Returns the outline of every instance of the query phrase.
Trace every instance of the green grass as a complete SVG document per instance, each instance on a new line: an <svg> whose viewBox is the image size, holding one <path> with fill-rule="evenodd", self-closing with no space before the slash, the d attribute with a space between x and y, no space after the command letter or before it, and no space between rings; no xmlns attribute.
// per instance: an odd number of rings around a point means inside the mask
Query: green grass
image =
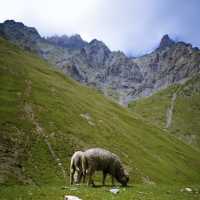
<svg viewBox="0 0 200 200"><path fill-rule="evenodd" d="M25 52L4 40L0 38L0 151L0 158L1 162L0 173L0 197L6 199L19 199L21 194L24 199L30 188L34 195L31 199L45 199L52 195L52 200L56 194L56 199L63 198L63 193L70 193L59 188L69 182L69 164L70 158L74 151L94 147L103 147L119 155L130 174L130 184L134 186L133 188L127 188L127 193L124 191L125 198L140 198L134 188L151 191L156 194L145 199L153 199L157 193L150 184L161 185L161 184L172 185L194 185L199 184L200 180L199 167L200 169L200 159L199 152L162 130L153 125L147 123L139 117L128 110L111 101L95 90L82 86L54 69L45 62L34 55ZM89 195L88 199L97 198L102 199L101 193L104 191L105 197L109 199L115 198L104 188L88 188L83 186L80 190L80 194L83 198ZM50 144L56 155L60 160L66 172L66 178L64 178L60 168L50 152L46 140ZM158 185L158 191L161 191L161 196L166 195ZM137 185L135 184L147 183L149 186ZM86 113L90 119L83 118ZM96 180L100 180L99 175ZM123 191L118 198L123 195Z"/></svg>
<svg viewBox="0 0 200 200"><path fill-rule="evenodd" d="M42 187L26 186L21 186L3 187L0 191L0 199L5 200L13 200L14 195L14 199L29 200L35 199L40 200L63 200L65 195L74 195L82 199L92 200L95 199L100 200L104 199L109 200L118 199L141 200L170 200L168 199L175 200L200 200L200 189L199 185L189 186L193 192L181 191L185 187L177 186L171 186L161 185L157 186L153 185L142 185L138 184L133 186L132 185L126 188L119 187L120 191L116 195L110 192L111 187L107 186L103 187L97 187L93 188L85 186L61 187L63 186L46 186ZM14 193L15 195L11 194Z"/></svg>
<svg viewBox="0 0 200 200"><path fill-rule="evenodd" d="M200 148L200 124L199 120L200 116L200 75L196 75L192 79L181 85L178 84L170 87L159 92L158 92L150 97L144 98L135 102L129 103L129 108L135 113L139 114L144 120L161 128L165 130L166 122L166 114L167 110L170 106L172 97L175 92L177 93L177 97L174 104L174 109L172 119L172 123L168 130L170 132L174 135L181 139L185 142L192 145L193 147Z"/></svg>

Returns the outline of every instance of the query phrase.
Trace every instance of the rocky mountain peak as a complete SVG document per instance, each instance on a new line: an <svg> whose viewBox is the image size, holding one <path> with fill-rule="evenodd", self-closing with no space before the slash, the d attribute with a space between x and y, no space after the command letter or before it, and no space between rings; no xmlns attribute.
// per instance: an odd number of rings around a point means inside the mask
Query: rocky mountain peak
<svg viewBox="0 0 200 200"><path fill-rule="evenodd" d="M160 42L158 49L163 49L172 45L176 43L170 38L168 34L167 34L163 36Z"/></svg>
<svg viewBox="0 0 200 200"><path fill-rule="evenodd" d="M79 35L81 34L75 34L71 36L71 38L79 40L83 40L81 36Z"/></svg>
<svg viewBox="0 0 200 200"><path fill-rule="evenodd" d="M17 22L13 20L8 20L4 21L4 24L7 25L12 25L23 26L25 25L21 22Z"/></svg>
<svg viewBox="0 0 200 200"><path fill-rule="evenodd" d="M28 27L23 24L24 23L13 21L15 20L7 20L3 23L0 23L0 34L13 42L27 41L28 43L32 42L36 42L36 41L41 39L40 35L39 34L36 29L32 27Z"/></svg>
<svg viewBox="0 0 200 200"><path fill-rule="evenodd" d="M101 41L96 39L93 39L89 44L88 46L91 48L102 49L103 49L109 53L110 53L110 52L109 48L105 45L106 44Z"/></svg>
<svg viewBox="0 0 200 200"><path fill-rule="evenodd" d="M56 35L51 37L47 37L47 41L51 43L59 46L65 48L82 48L89 43L87 43L87 42L83 40L79 34L77 34L70 36L64 35L60 36L56 36Z"/></svg>
<svg viewBox="0 0 200 200"><path fill-rule="evenodd" d="M84 49L87 56L87 59L91 61L92 66L97 67L100 65L101 66L103 66L108 58L111 52L110 50L103 42L96 39L94 39L87 45L86 45Z"/></svg>

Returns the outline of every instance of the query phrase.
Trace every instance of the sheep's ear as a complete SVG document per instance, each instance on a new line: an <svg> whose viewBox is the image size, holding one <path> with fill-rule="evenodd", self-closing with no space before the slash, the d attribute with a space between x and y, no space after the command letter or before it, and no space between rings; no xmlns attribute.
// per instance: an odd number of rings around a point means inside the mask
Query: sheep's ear
<svg viewBox="0 0 200 200"><path fill-rule="evenodd" d="M127 176L129 176L129 174L125 168L124 174Z"/></svg>
<svg viewBox="0 0 200 200"><path fill-rule="evenodd" d="M129 174L126 166L124 166L124 173L127 177Z"/></svg>
<svg viewBox="0 0 200 200"><path fill-rule="evenodd" d="M127 175L129 175L130 170L131 172L131 167L127 165L124 164L123 166L124 168L124 173Z"/></svg>

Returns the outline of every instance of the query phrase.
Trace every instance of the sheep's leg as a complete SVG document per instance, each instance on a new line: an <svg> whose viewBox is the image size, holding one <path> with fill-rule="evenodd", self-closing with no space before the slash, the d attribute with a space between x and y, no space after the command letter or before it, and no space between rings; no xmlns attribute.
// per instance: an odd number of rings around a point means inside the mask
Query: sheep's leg
<svg viewBox="0 0 200 200"><path fill-rule="evenodd" d="M87 185L89 186L92 182L92 174L89 174Z"/></svg>
<svg viewBox="0 0 200 200"><path fill-rule="evenodd" d="M94 173L95 172L91 169L89 169L88 172L89 176L87 185L89 186L91 183L94 187L95 186L94 183L93 179L92 178L92 177Z"/></svg>
<svg viewBox="0 0 200 200"><path fill-rule="evenodd" d="M105 181L107 173L103 171L103 176L102 185L104 186L105 185Z"/></svg>
<svg viewBox="0 0 200 200"><path fill-rule="evenodd" d="M83 173L81 172L80 171L78 179L78 183L80 183L83 176Z"/></svg>
<svg viewBox="0 0 200 200"><path fill-rule="evenodd" d="M74 181L74 177L75 171L76 170L72 169L70 171L70 184L72 185Z"/></svg>
<svg viewBox="0 0 200 200"><path fill-rule="evenodd" d="M116 185L115 184L114 181L114 177L111 175L112 182L112 186Z"/></svg>
<svg viewBox="0 0 200 200"><path fill-rule="evenodd" d="M82 176L83 178L83 183L85 183L86 176L83 172Z"/></svg>
<svg viewBox="0 0 200 200"><path fill-rule="evenodd" d="M94 180L93 182L92 175L94 174L91 173L90 175L89 173L88 184L87 183L88 187L90 184L94 185Z"/></svg>
<svg viewBox="0 0 200 200"><path fill-rule="evenodd" d="M81 173L80 178L80 183L81 181L84 177L83 178L83 173Z"/></svg>

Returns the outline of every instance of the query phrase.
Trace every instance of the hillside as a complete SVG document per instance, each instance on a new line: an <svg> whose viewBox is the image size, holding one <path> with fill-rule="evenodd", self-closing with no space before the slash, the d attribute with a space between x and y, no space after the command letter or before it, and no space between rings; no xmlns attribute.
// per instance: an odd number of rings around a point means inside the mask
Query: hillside
<svg viewBox="0 0 200 200"><path fill-rule="evenodd" d="M68 184L69 169L68 169L70 157L75 150L82 149L95 146L104 147L114 152L120 156L125 164L130 174L131 179L131 183L167 183L192 184L199 183L200 179L199 171L200 163L200 159L199 152L154 126L145 124L144 122L132 113L107 99L101 94L96 91L80 85L52 68L44 61L29 53L23 51L3 39L0 39L0 128L1 132L0 137L0 158L1 162L0 173L0 180L1 184L29 183L30 184L41 185L64 184L65 180L65 174Z"/></svg>
<svg viewBox="0 0 200 200"><path fill-rule="evenodd" d="M129 108L133 111L141 116L147 121L163 129L167 129L169 131L174 135L181 139L187 143L192 145L195 147L200 148L200 125L199 121L200 111L200 75L197 74L196 76L182 84L177 84L159 92L150 97L144 98L137 101L129 104Z"/></svg>

